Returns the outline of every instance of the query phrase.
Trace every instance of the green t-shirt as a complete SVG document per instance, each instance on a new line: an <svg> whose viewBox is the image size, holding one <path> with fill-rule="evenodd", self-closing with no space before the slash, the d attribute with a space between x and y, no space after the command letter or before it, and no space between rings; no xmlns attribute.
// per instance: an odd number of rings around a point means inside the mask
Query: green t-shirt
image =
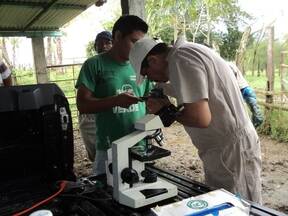
<svg viewBox="0 0 288 216"><path fill-rule="evenodd" d="M90 58L86 60L82 67L76 84L76 89L81 85L83 85L89 89L93 93L96 98L104 98L126 92L130 92L137 96L142 96L148 93L152 86L151 82L145 81L139 86L136 83L136 76L134 71L129 62L121 63L116 62L105 53ZM131 105L128 109L117 106L102 112L95 113L96 131L96 150L106 150L111 147L112 142L134 131L134 122L145 115L146 112L145 103L139 101L139 103Z"/></svg>

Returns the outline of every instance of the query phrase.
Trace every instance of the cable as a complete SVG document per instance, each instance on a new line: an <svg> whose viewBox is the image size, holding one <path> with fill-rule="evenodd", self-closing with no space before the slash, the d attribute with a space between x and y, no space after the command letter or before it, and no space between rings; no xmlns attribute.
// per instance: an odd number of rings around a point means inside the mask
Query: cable
<svg viewBox="0 0 288 216"><path fill-rule="evenodd" d="M67 181L61 181L59 190L54 194L44 200L41 201L37 203L29 208L17 213L13 214L13 216L19 216L23 215L45 203L50 201L60 194L65 188L67 184Z"/></svg>

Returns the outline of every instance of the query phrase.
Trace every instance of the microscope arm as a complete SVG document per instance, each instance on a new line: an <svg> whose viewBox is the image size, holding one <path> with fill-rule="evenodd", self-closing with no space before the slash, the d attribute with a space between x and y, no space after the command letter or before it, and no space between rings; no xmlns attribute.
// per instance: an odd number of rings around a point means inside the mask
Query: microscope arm
<svg viewBox="0 0 288 216"><path fill-rule="evenodd" d="M121 177L121 171L128 167L129 165L129 153L128 149L132 147L147 136L152 135L155 131L156 130L146 131L139 131L137 130L132 133L125 136L117 140L112 143L112 152L113 164L112 162L113 170L113 196L117 199L119 199L119 191L125 187L122 182ZM127 184L126 187L128 187Z"/></svg>

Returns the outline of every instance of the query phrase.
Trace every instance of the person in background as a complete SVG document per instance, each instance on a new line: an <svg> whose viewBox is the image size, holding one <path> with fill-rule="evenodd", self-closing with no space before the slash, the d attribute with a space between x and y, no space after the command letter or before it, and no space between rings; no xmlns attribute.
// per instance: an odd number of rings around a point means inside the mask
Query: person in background
<svg viewBox="0 0 288 216"><path fill-rule="evenodd" d="M257 103L257 98L255 92L252 87L250 87L248 83L243 76L242 73L236 65L232 62L228 62L229 67L231 68L237 80L238 85L241 91L242 96L249 108L252 114L251 119L253 124L255 128L259 127L263 122L263 116L259 107Z"/></svg>
<svg viewBox="0 0 288 216"><path fill-rule="evenodd" d="M97 54L98 54L109 51L112 47L112 34L108 31L103 31L96 35L94 44L94 48Z"/></svg>
<svg viewBox="0 0 288 216"><path fill-rule="evenodd" d="M2 60L0 60L0 86L12 86L12 79L11 72L10 70Z"/></svg>
<svg viewBox="0 0 288 216"><path fill-rule="evenodd" d="M94 162L96 151L95 141L96 139L96 131L95 114L89 114L79 113L79 128L88 156L89 160L93 162ZM112 47L112 34L108 31L103 31L99 33L98 33L95 39L94 46L94 48L97 54L101 54L101 53L109 51Z"/></svg>
<svg viewBox="0 0 288 216"><path fill-rule="evenodd" d="M259 127L263 122L263 116L259 107L257 103L257 98L255 92L252 87L250 87L248 83L243 76L242 73L236 65L236 64L230 61L227 61L227 62L229 66L232 70L235 76L240 90L243 98L252 113L251 120L255 128ZM209 48L210 48L218 54L219 54L219 51L218 51L212 46L206 43L201 43Z"/></svg>
<svg viewBox="0 0 288 216"><path fill-rule="evenodd" d="M113 44L110 50L90 58L86 60L82 67L76 84L77 92L77 104L78 110L82 113L95 113L96 131L96 152L95 161L93 164L93 174L98 175L105 173L105 162L107 159L107 149L111 148L112 142L134 131L134 122L146 114L146 107L144 102L139 102L139 97L147 94L151 88L150 82L146 81L138 86L135 81L136 77L135 73L129 62L129 52L134 43L145 35L148 30L148 25L139 17L132 15L126 15L119 18L114 24L112 32Z"/></svg>
<svg viewBox="0 0 288 216"><path fill-rule="evenodd" d="M177 104L183 108L177 112L176 119L179 123L183 124L193 143L198 150L198 154L202 161L205 175L205 180L208 185L218 188L223 188L242 197L242 198L261 203L261 158L260 141L256 131L245 109L244 102L235 77L226 61L209 48L203 45L188 42L181 39L176 41L174 47L169 47L164 43L159 43L149 38L143 38L136 42L131 50L129 59L136 72L137 82L140 84L144 77L156 82L161 82L165 83L169 81L175 93ZM169 108L171 105L170 101L166 99L157 99L149 98L147 102L147 107L149 112L157 114L160 110Z"/></svg>

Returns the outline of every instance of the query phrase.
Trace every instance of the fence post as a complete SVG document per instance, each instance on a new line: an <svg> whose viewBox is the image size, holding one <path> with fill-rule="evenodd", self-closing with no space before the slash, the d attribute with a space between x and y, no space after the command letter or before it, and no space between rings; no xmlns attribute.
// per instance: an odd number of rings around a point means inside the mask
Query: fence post
<svg viewBox="0 0 288 216"><path fill-rule="evenodd" d="M285 63L285 58L287 53L288 55L288 51L281 51L280 56L280 60L279 71L280 75L281 89L281 102L284 102L284 97L286 92L286 88L285 85L287 85L288 80L285 79L286 75L286 68L288 68L288 65L286 64Z"/></svg>
<svg viewBox="0 0 288 216"><path fill-rule="evenodd" d="M273 62L274 54L273 50L274 34L274 26L270 26L268 29L268 37L267 56L267 75L268 81L267 79L266 94L266 103L271 104L273 103L273 99L274 81L274 60ZM265 105L265 116L264 129L266 134L271 134L271 122L270 124L271 118L271 113L272 109L268 106L266 107Z"/></svg>

